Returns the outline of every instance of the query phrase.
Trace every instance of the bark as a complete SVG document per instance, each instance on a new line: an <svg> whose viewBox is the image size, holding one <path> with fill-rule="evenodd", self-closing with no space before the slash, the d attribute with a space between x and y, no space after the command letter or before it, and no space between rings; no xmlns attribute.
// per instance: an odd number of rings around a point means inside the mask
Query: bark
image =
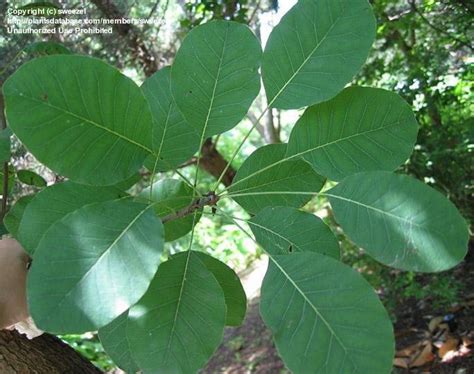
<svg viewBox="0 0 474 374"><path fill-rule="evenodd" d="M221 154L217 150L215 146L210 138L207 138L202 147L201 152L200 167L201 167L210 174L217 178L221 175L227 164L227 162ZM224 176L221 182L226 186L230 186L235 175L235 170L231 167L229 167Z"/></svg>
<svg viewBox="0 0 474 374"><path fill-rule="evenodd" d="M100 370L66 344L56 337L48 334L44 334L32 340L28 339L24 336L15 331L2 330L0 333L0 373L5 374L24 374L28 373L37 374L94 374L101 373Z"/></svg>

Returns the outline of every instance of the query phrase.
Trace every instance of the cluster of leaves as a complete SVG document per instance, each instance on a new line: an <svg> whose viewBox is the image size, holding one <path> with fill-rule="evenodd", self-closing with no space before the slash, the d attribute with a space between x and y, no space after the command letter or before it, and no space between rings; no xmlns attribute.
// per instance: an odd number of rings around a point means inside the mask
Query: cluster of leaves
<svg viewBox="0 0 474 374"><path fill-rule="evenodd" d="M474 107L470 105L474 98L472 81L474 73L471 56L473 48L469 35L472 31L472 19L474 8L468 2L448 0L444 1L423 0L419 1L381 0L374 3L374 9L378 22L376 49L358 77L358 82L394 90L415 107L415 114L420 126L417 145L407 164L403 165L404 171L426 182L450 198L471 222L474 218L473 206L470 202L472 195L472 156Z"/></svg>
<svg viewBox="0 0 474 374"><path fill-rule="evenodd" d="M398 95L381 89L362 87L344 88L364 63L375 37L375 19L367 0L342 0L338 2L302 0L290 10L272 32L263 53L259 41L247 26L229 21L213 21L194 28L184 40L171 67L163 68L139 86L103 61L76 55L58 55L39 58L22 65L3 85L8 123L13 132L42 163L70 180L46 188L32 198L19 214L16 204L11 213L21 216L18 226L6 226L34 259L28 276L28 304L32 316L39 328L54 333L79 333L98 330L102 344L116 363L128 371L193 373L205 363L220 342L225 325L239 325L245 316L246 296L236 274L223 263L203 253L192 250L194 227L209 208L231 219L247 233L237 217L229 217L219 206L219 200L231 198L253 216L248 223L256 241L269 256L269 266L262 286L261 313L288 368L296 373L326 371L390 372L395 344L389 317L372 288L358 272L340 262L340 248L332 231L317 216L298 210L316 194L327 197L344 234L382 264L401 269L417 271L441 271L456 265L466 254L468 234L465 221L451 203L439 193L413 178L391 173L409 157L416 140L418 127L411 109ZM154 183L155 174L172 170L198 151L206 138L232 129L242 120L259 91L262 78L270 108L287 109L308 107L291 132L288 144L268 145L257 150L241 165L230 188L216 192L220 180L206 192L198 189L199 167L193 181L166 178ZM162 261L163 244L191 232L188 249ZM153 176L149 187L135 197L126 190L137 182L137 172L145 165ZM326 179L338 182L337 186L320 193Z"/></svg>

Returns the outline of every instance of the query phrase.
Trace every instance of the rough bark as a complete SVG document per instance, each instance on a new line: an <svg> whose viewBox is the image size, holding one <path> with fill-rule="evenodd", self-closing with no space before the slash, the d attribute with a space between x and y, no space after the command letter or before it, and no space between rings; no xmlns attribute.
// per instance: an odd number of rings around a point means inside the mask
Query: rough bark
<svg viewBox="0 0 474 374"><path fill-rule="evenodd" d="M15 331L4 330L0 332L0 373L5 374L60 374L94 374L101 373L100 370L66 344L56 337L48 334L44 334L34 339L30 340L24 336Z"/></svg>

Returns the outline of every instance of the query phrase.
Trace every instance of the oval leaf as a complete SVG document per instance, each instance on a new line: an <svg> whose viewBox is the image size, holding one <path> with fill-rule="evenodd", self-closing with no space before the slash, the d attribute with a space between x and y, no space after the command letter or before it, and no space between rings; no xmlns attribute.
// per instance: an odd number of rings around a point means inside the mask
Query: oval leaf
<svg viewBox="0 0 474 374"><path fill-rule="evenodd" d="M268 101L273 107L283 109L295 109L325 101L333 97L349 83L364 63L375 37L376 22L368 0L341 0L337 1L319 0L300 0L282 19L280 23L273 29L265 48L262 65L262 75Z"/></svg>
<svg viewBox="0 0 474 374"><path fill-rule="evenodd" d="M311 193L317 193L323 186L325 179L314 172L309 164L299 159L285 161L286 144L272 144L260 148L250 155L240 168L234 178L233 183L228 190L236 202L249 212L255 213L268 206L286 206L299 207L307 203L311 198ZM294 192L303 192L303 194L298 194Z"/></svg>
<svg viewBox="0 0 474 374"><path fill-rule="evenodd" d="M335 98L327 102L308 108L292 130L288 146L287 156L300 156L310 163L316 171L332 180L338 181L347 176L361 171L382 170L393 171L405 161L411 153L417 138L418 126L410 106L397 94L382 89L362 87L352 87L346 89Z"/></svg>
<svg viewBox="0 0 474 374"><path fill-rule="evenodd" d="M105 201L118 199L126 195L118 189L110 187L94 187L82 185L67 181L46 188L37 194L25 210L18 232L18 239L27 252L32 255L46 231L56 222L64 217L68 214L88 204Z"/></svg>
<svg viewBox="0 0 474 374"><path fill-rule="evenodd" d="M132 359L130 345L126 333L126 327L128 319L128 310L122 314L107 325L98 330L98 335L103 347L106 352L117 366L119 366L123 371L135 373L139 371L137 364Z"/></svg>
<svg viewBox="0 0 474 374"><path fill-rule="evenodd" d="M87 205L68 215L53 225L44 236L38 247L29 273L27 286L29 309L36 324L40 329L57 334L78 333L95 330L104 326L120 315L143 296L156 272L159 264L163 246L163 228L161 222L153 213L150 206L123 199Z"/></svg>
<svg viewBox="0 0 474 374"><path fill-rule="evenodd" d="M16 172L18 180L25 184L38 187L46 187L47 183L43 177L32 171L28 170L19 170Z"/></svg>
<svg viewBox="0 0 474 374"><path fill-rule="evenodd" d="M219 284L213 275L201 261L195 252L190 251L173 256L169 261L161 265L145 296L130 310L127 328L127 333L132 351L133 358L144 373L194 373L205 364L221 341L224 327L226 310L223 292Z"/></svg>
<svg viewBox="0 0 474 374"><path fill-rule="evenodd" d="M88 57L73 55L55 55L35 59L21 66L3 85L8 123L12 130L31 152L43 163L59 174L64 175L77 182L93 185L111 185L126 179L134 174L142 165L147 155L151 153L151 139L152 119L148 104L140 89L135 83L115 69L102 61Z"/></svg>
<svg viewBox="0 0 474 374"><path fill-rule="evenodd" d="M173 179L163 179L153 184L152 188L149 187L143 190L137 198L137 201L147 202L151 202L156 215L162 218L175 214L179 210L190 205L193 201L194 197L192 188L182 181ZM192 230L193 222L196 223L198 219L194 220L194 215L191 214L184 217L168 221L164 225L166 241L172 241L183 236ZM200 213L196 218L200 218ZM150 195L151 188L152 191Z"/></svg>
<svg viewBox="0 0 474 374"><path fill-rule="evenodd" d="M189 159L199 149L199 137L195 129L187 123L180 111L178 109L171 94L170 81L171 67L165 67L145 80L142 86L142 89L150 105L150 108L154 118L154 124L152 133L153 141L153 150L155 154L148 157L145 164L150 171L165 171L173 169Z"/></svg>
<svg viewBox="0 0 474 374"><path fill-rule="evenodd" d="M195 252L195 253L206 267L214 276L223 290L225 299L227 313L226 314L226 326L240 326L245 317L247 305L247 298L243 287L237 274L229 267L225 264L209 255L199 252Z"/></svg>
<svg viewBox="0 0 474 374"><path fill-rule="evenodd" d="M260 45L256 37L246 25L228 21L212 21L193 29L186 37L177 53L171 72L171 89L177 105L190 125L195 127L201 139L230 130L242 120L260 89L260 78L258 71L262 52Z"/></svg>
<svg viewBox="0 0 474 374"><path fill-rule="evenodd" d="M272 331L278 351L288 368L295 373L390 373L394 352L394 340L391 322L383 306L372 288L357 271L329 257L315 253L296 253L289 255L272 256L262 286L260 311L263 319Z"/></svg>
<svg viewBox="0 0 474 374"><path fill-rule="evenodd" d="M340 249L336 238L328 226L318 217L312 214L288 207L267 207L249 220L248 222L257 242L269 253L273 255L280 255L298 252L314 252L330 256L337 259L340 259Z"/></svg>
<svg viewBox="0 0 474 374"><path fill-rule="evenodd" d="M387 265L405 270L432 272L447 270L460 262L466 254L469 235L466 222L453 204L440 193L421 182L406 176L379 171L356 174L345 179L327 193L337 221L351 240L364 249L377 260Z"/></svg>

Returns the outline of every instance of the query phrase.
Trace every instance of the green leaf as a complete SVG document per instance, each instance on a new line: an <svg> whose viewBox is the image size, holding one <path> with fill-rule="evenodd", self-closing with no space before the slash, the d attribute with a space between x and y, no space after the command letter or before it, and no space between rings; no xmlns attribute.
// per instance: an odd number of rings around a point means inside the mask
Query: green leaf
<svg viewBox="0 0 474 374"><path fill-rule="evenodd" d="M317 0L300 0L282 19L279 24L273 29L265 48L262 65L262 76L268 100L272 107L283 109L295 109L325 101L333 97L349 83L364 63L375 37L376 22L368 0L341 0L337 1Z"/></svg>
<svg viewBox="0 0 474 374"><path fill-rule="evenodd" d="M390 373L394 352L394 340L391 322L383 306L372 288L357 271L329 257L315 253L295 253L291 255L272 256L262 286L260 311L263 319L271 330L279 353L288 368L294 373Z"/></svg>
<svg viewBox="0 0 474 374"><path fill-rule="evenodd" d="M364 87L350 87L330 101L308 108L292 130L288 146L287 157L301 157L310 163L317 172L333 180L337 181L347 176L361 171L382 170L393 171L405 161L411 153L417 138L418 125L410 106L399 96L395 93L381 89Z"/></svg>
<svg viewBox="0 0 474 374"><path fill-rule="evenodd" d="M0 162L5 162L10 160L11 152L10 150L11 144L10 138L12 134L11 129L7 128L0 131Z"/></svg>
<svg viewBox="0 0 474 374"><path fill-rule="evenodd" d="M245 292L238 276L232 269L225 264L209 255L199 252L194 252L206 267L214 276L223 290L225 299L227 313L226 314L226 326L237 326L241 325L245 317L247 305L247 300Z"/></svg>
<svg viewBox="0 0 474 374"><path fill-rule="evenodd" d="M182 181L173 179L162 179L154 184L152 188L152 193L150 196L150 187L143 190L137 198L137 201L146 202L151 202L156 215L162 218L174 214L179 210L191 204L194 199L193 190L187 184ZM165 234L165 241L172 241L185 235L192 230L194 218L193 214L180 218L169 221L164 224Z"/></svg>
<svg viewBox="0 0 474 374"><path fill-rule="evenodd" d="M18 180L25 184L37 187L46 187L47 183L45 179L36 173L32 171L28 170L19 170L16 172Z"/></svg>
<svg viewBox="0 0 474 374"><path fill-rule="evenodd" d="M187 35L177 53L171 72L171 89L177 105L189 124L195 127L201 139L230 130L242 120L260 89L260 78L258 71L262 52L260 45L256 37L246 25L228 21L212 21L195 28Z"/></svg>
<svg viewBox="0 0 474 374"><path fill-rule="evenodd" d="M114 185L113 187L121 191L126 191L128 190L139 182L142 178L141 174L140 173L136 173L129 178Z"/></svg>
<svg viewBox="0 0 474 374"><path fill-rule="evenodd" d="M321 189L326 180L314 172L308 163L297 159L286 161L284 157L286 152L286 144L272 144L260 148L250 155L240 168L234 178L233 184L228 188L230 195L235 195L234 200L249 212L254 213L268 206L285 206L300 207L307 203L311 198L310 192L315 193ZM308 192L304 196L293 192ZM276 190L279 194L273 194Z"/></svg>
<svg viewBox="0 0 474 374"><path fill-rule="evenodd" d="M128 317L128 310L122 314L107 325L98 330L98 335L104 349L116 365L126 372L130 372L135 373L139 371L137 364L132 359L130 345L126 333L126 329Z"/></svg>
<svg viewBox="0 0 474 374"><path fill-rule="evenodd" d="M55 334L68 333L81 333L98 329L106 325L138 301L143 296L155 274L159 265L163 247L163 228L160 220L154 215L149 206L124 199L87 205L66 216L51 227L43 237L37 249L29 272L27 286L29 310L37 326L41 329Z"/></svg>
<svg viewBox="0 0 474 374"><path fill-rule="evenodd" d="M59 43L50 41L45 41L41 42L35 42L30 44L22 50L27 53L36 57L47 55L64 54L71 54L71 51Z"/></svg>
<svg viewBox="0 0 474 374"><path fill-rule="evenodd" d="M273 255L280 255L298 252L314 252L330 256L337 259L340 259L340 249L336 238L328 226L318 217L312 214L288 207L268 207L261 211L255 216L251 218L248 222L257 242L269 253Z"/></svg>
<svg viewBox="0 0 474 374"><path fill-rule="evenodd" d="M171 94L170 81L171 67L165 67L150 77L146 79L142 86L142 89L149 103L154 119L154 124L152 133L153 141L153 150L155 154L148 157L145 164L150 171L167 171L175 168L193 156L199 148L199 137L195 129L187 123L180 111L178 109Z"/></svg>
<svg viewBox="0 0 474 374"><path fill-rule="evenodd" d="M405 270L424 272L435 272L449 269L458 264L466 255L469 236L466 222L453 204L440 193L421 182L407 176L392 174L388 172L378 171L356 174L345 179L326 193L333 209L337 221L351 240L366 251L377 260L387 265Z"/></svg>
<svg viewBox="0 0 474 374"><path fill-rule="evenodd" d="M29 196L24 196L19 199L18 200L6 215L4 218L4 224L9 233L14 237L17 238L18 230L25 210L27 206L35 196L33 195L27 195Z"/></svg>
<svg viewBox="0 0 474 374"><path fill-rule="evenodd" d="M127 333L134 360L144 373L194 373L204 365L222 340L225 321L226 308L223 292L218 282L212 274L193 251L188 251L174 256L168 261L161 265L145 296L134 306L130 309L127 327Z"/></svg>
<svg viewBox="0 0 474 374"><path fill-rule="evenodd" d="M34 155L44 164L59 174L64 175L77 182L93 185L112 185L128 178L138 171L148 154L152 153L151 146L152 119L148 104L140 89L135 83L115 69L102 61L88 57L73 55L55 55L35 59L23 65L5 82L3 89L6 105L6 113L10 127L17 136Z"/></svg>
<svg viewBox="0 0 474 374"><path fill-rule="evenodd" d="M32 255L46 231L55 223L70 213L88 204L110 200L114 200L127 195L117 189L112 187L94 187L82 185L67 181L46 188L37 194L25 210L18 232L18 239L27 252Z"/></svg>

